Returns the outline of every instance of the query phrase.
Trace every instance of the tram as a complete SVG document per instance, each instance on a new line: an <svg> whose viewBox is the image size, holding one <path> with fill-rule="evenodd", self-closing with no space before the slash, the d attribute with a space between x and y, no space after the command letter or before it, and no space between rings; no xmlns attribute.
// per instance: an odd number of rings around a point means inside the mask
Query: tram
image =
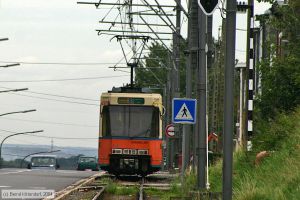
<svg viewBox="0 0 300 200"><path fill-rule="evenodd" d="M135 174L144 176L160 170L162 162L162 119L163 113L162 98L160 94L152 93L146 91L140 88L128 87L122 87L120 88L114 88L110 92L102 93L101 98L100 112L99 135L98 161L101 169L116 175L127 174Z"/></svg>

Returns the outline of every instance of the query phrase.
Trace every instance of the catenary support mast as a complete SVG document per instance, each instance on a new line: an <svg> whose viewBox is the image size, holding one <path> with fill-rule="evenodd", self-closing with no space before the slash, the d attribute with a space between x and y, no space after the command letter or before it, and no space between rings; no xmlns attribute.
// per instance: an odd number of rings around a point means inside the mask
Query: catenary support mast
<svg viewBox="0 0 300 200"><path fill-rule="evenodd" d="M226 18L226 40L225 63L225 87L224 110L224 119L223 152L223 189L222 187L223 200L232 200L232 174L233 152L233 134L234 130L233 126L234 122L233 118L234 106L234 77L235 55L235 40L236 32L235 34L236 24L236 0L228 0L226 10L227 11Z"/></svg>

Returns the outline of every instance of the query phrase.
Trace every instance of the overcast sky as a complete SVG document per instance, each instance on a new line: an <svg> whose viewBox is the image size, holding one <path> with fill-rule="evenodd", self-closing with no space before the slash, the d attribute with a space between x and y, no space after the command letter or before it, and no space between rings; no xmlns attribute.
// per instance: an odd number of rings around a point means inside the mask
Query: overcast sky
<svg viewBox="0 0 300 200"><path fill-rule="evenodd" d="M50 138L43 138L28 136L17 136L10 139L6 143L41 144L51 145L51 137L53 137L54 145L61 146L72 146L97 147L99 111L99 99L101 93L110 89L114 86L120 86L129 82L129 73L120 72L107 68L123 58L119 45L115 40L109 41L111 37L103 36L99 37L94 29L101 28L98 22L106 13L108 9L96 9L91 5L78 5L75 0L0 0L0 38L9 38L9 40L0 42L0 65L5 65L4 61L38 63L100 63L96 65L38 64L24 64L20 66L8 68L0 68L0 91L6 88L29 88L29 92L7 93L0 93L0 114L30 109L38 109L35 113L17 114L0 117L0 139L10 134L4 131L20 132L44 129L44 133L36 134ZM237 31L236 57L241 61L245 61L245 32ZM217 10L214 16L214 35L216 38L221 20L220 14ZM246 29L246 14L238 14L237 28ZM265 4L256 4L256 13L263 13L269 6ZM59 79L90 78L99 77L96 79L65 81L53 81ZM58 139L59 137L72 138L94 138L90 139ZM75 98L65 98L51 95L58 95ZM77 98L85 98L86 100Z"/></svg>

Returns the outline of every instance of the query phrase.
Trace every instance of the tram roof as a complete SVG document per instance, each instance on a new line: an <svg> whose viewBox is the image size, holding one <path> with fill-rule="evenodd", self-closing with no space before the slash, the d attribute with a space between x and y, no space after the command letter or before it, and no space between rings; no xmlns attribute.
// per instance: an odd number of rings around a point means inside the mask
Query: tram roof
<svg viewBox="0 0 300 200"><path fill-rule="evenodd" d="M150 91L152 90L148 88L130 87L113 87L111 91L108 91L108 93L146 93L150 94L154 92Z"/></svg>

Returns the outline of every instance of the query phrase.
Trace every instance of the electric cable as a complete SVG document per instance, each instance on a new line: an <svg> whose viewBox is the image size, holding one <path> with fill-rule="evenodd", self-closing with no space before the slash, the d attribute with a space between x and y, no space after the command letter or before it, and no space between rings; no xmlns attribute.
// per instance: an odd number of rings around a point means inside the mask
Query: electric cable
<svg viewBox="0 0 300 200"><path fill-rule="evenodd" d="M54 122L49 121L33 120L21 119L17 118L1 117L0 119L15 121L29 122L45 124L59 125L68 126L86 127L91 128L97 128L98 126L87 125L81 124L68 123Z"/></svg>
<svg viewBox="0 0 300 200"><path fill-rule="evenodd" d="M12 80L0 81L0 83L20 83L37 82L56 82L69 81L86 80L98 79L107 78L112 78L125 77L125 76L127 77L128 75L119 75L117 76L109 76L93 77L86 77L76 78L60 79L52 79L36 80L24 80L18 81Z"/></svg>
<svg viewBox="0 0 300 200"><path fill-rule="evenodd" d="M92 99L85 98L75 97L68 96L53 94L45 93L30 91L23 91L25 92L35 94L50 96L57 97L67 98L72 99L81 100L92 101L97 102L100 100ZM0 86L0 88L7 89L14 89L12 88L11 88Z"/></svg>
<svg viewBox="0 0 300 200"><path fill-rule="evenodd" d="M24 135L32 137L47 138L53 139L57 139L68 140L68 139L75 140L89 140L91 139L96 140L99 138L92 138L76 137L64 137L48 136L37 135L31 134L24 134ZM12 134L18 133L18 132L6 130L0 129L1 132L14 133Z"/></svg>
<svg viewBox="0 0 300 200"><path fill-rule="evenodd" d="M99 138L92 138L76 137L63 137L47 136L37 135L36 135L31 134L26 136L30 136L32 137L47 138L54 139L67 140L96 140Z"/></svg>
<svg viewBox="0 0 300 200"><path fill-rule="evenodd" d="M97 107L101 105L99 104L86 103L82 102L70 101L64 100L54 99L42 97L33 96L29 95L19 94L15 93L12 93L8 95L14 95L28 97L33 98L46 100L58 102L70 103L75 104L84 105L93 106L97 106Z"/></svg>
<svg viewBox="0 0 300 200"><path fill-rule="evenodd" d="M100 63L94 62L85 62L87 63L81 62L34 62L18 61L0 61L0 63L5 63L3 64L12 63L16 63L28 65L28 64L33 65L68 65L75 66L73 65L77 66L76 65L80 66L80 65L84 66L91 65L107 65L114 64L114 62L102 62L104 63L98 62Z"/></svg>

